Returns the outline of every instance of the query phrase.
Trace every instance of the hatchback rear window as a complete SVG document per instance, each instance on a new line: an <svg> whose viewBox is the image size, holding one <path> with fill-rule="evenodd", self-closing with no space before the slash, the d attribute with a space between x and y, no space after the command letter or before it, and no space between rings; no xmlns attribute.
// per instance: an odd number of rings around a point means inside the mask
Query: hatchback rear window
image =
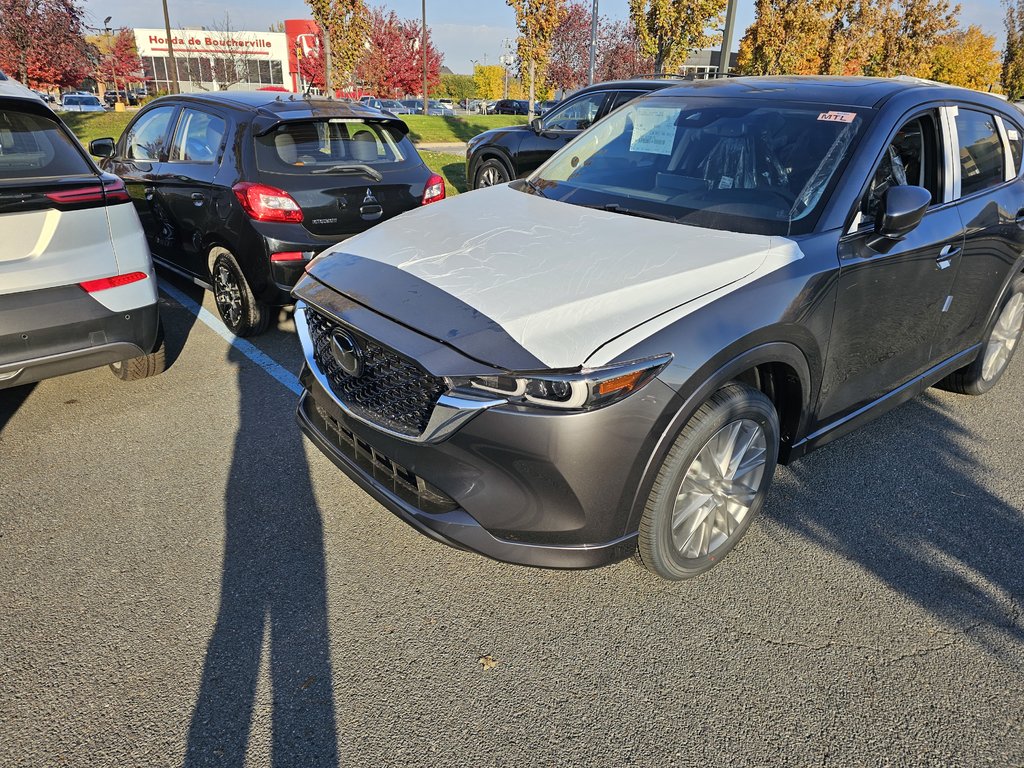
<svg viewBox="0 0 1024 768"><path fill-rule="evenodd" d="M300 174L342 172L346 166L357 165L381 166L403 162L406 158L401 146L406 139L399 131L380 124L351 119L334 119L308 122L291 122L280 125L274 130L257 138L255 142L257 164L261 171Z"/></svg>
<svg viewBox="0 0 1024 768"><path fill-rule="evenodd" d="M0 179L46 178L72 176L93 173L80 150L52 119L10 108L0 107Z"/></svg>

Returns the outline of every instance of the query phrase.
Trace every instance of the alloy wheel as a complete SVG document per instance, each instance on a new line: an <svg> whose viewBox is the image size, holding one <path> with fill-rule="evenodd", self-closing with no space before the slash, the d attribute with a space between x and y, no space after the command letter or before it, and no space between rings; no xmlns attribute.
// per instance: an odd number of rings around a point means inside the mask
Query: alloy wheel
<svg viewBox="0 0 1024 768"><path fill-rule="evenodd" d="M990 381L998 377L1008 362L1020 337L1022 328L1024 324L1024 294L1015 293L1003 309L993 329L986 347L985 356L982 371L982 379Z"/></svg>
<svg viewBox="0 0 1024 768"><path fill-rule="evenodd" d="M505 183L507 180L502 172L496 167L492 165L485 168L481 171L478 181L478 186L482 188Z"/></svg>
<svg viewBox="0 0 1024 768"><path fill-rule="evenodd" d="M232 328L238 327L242 317L242 301L241 288L236 277L226 265L222 263L217 265L214 286L215 300L219 310Z"/></svg>
<svg viewBox="0 0 1024 768"><path fill-rule="evenodd" d="M767 461L767 443L764 429L754 420L742 419L730 423L719 429L697 454L687 471L677 492L671 520L673 544L682 557L692 559L704 557L718 550L740 531L741 525L750 512L762 483Z"/></svg>

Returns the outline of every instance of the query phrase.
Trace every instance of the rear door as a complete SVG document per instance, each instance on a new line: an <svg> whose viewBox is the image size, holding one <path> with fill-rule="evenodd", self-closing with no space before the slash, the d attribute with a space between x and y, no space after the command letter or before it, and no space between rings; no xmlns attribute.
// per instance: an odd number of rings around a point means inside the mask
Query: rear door
<svg viewBox="0 0 1024 768"><path fill-rule="evenodd" d="M957 161L954 165L954 194L965 229L965 244L952 295L950 308L944 317L935 341L933 356L939 358L950 356L978 342L987 328L988 321L1014 266L1024 249L1024 182L1019 180L1024 140L1020 124L1011 118L997 115L982 108L962 104L949 110L952 114L951 125Z"/></svg>
<svg viewBox="0 0 1024 768"><path fill-rule="evenodd" d="M177 238L174 222L158 193L158 184L166 164L170 133L179 108L175 103L165 103L140 112L116 144L115 157L103 162L103 168L123 179L140 219L152 253L165 259L173 254L173 246Z"/></svg>
<svg viewBox="0 0 1024 768"><path fill-rule="evenodd" d="M169 147L166 163L157 184L159 197L174 225L167 235L172 239L165 257L167 261L196 276L208 277L206 246L209 233L219 227L216 217L218 191L215 181L223 156L227 122L226 117L211 110L186 107L179 113Z"/></svg>
<svg viewBox="0 0 1024 768"><path fill-rule="evenodd" d="M28 99L0 98L0 294L4 294L55 287L118 274L117 262L103 205L104 195L99 174L74 137L43 104Z"/></svg>
<svg viewBox="0 0 1024 768"><path fill-rule="evenodd" d="M288 192L302 208L304 227L313 234L333 241L363 231L377 223L419 206L429 174L409 140L397 127L357 119L336 119L282 123L274 130L255 139L255 150L258 172L257 181Z"/></svg>

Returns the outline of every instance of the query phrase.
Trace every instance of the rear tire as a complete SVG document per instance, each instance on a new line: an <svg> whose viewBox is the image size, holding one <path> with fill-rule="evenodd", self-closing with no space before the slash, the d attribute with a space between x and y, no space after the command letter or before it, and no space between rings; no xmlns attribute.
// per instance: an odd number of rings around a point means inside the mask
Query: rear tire
<svg viewBox="0 0 1024 768"><path fill-rule="evenodd" d="M222 248L216 248L211 255L212 259L211 278L218 312L228 329L238 337L257 336L267 330L271 317L271 308L266 304L257 300L235 258L230 252Z"/></svg>
<svg viewBox="0 0 1024 768"><path fill-rule="evenodd" d="M166 367L166 351L162 322L158 326L157 338L154 351L145 355L111 364L110 369L116 377L122 381L135 381L155 376L165 371Z"/></svg>
<svg viewBox="0 0 1024 768"><path fill-rule="evenodd" d="M774 405L761 391L733 381L712 395L689 420L664 459L644 510L639 529L637 561L662 579L681 580L695 577L714 567L739 542L762 507L778 460L779 422Z"/></svg>
<svg viewBox="0 0 1024 768"><path fill-rule="evenodd" d="M970 395L981 395L991 390L1004 374L1020 342L1024 325L1024 276L1017 276L1011 283L1010 288L1001 305L977 358L969 365L949 375L938 383L937 387L953 392Z"/></svg>

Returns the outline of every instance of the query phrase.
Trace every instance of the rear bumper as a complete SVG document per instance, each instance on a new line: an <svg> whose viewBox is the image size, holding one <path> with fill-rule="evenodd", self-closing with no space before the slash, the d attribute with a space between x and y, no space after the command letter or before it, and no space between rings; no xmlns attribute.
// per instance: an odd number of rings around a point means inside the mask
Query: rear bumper
<svg viewBox="0 0 1024 768"><path fill-rule="evenodd" d="M252 227L258 239L259 248L265 256L266 262L269 266L268 279L261 289L253 285L260 300L273 305L292 304L291 290L302 275L306 265L316 255L338 243L348 239L352 235L340 235L336 237L318 237L311 234L300 224L252 222ZM299 252L305 254L302 260L271 261L272 254L283 252Z"/></svg>
<svg viewBox="0 0 1024 768"><path fill-rule="evenodd" d="M113 311L105 307L76 285L41 290L0 295L0 389L36 382L47 378L85 370L137 357L152 351L156 343L159 324L157 303L125 311Z"/></svg>

